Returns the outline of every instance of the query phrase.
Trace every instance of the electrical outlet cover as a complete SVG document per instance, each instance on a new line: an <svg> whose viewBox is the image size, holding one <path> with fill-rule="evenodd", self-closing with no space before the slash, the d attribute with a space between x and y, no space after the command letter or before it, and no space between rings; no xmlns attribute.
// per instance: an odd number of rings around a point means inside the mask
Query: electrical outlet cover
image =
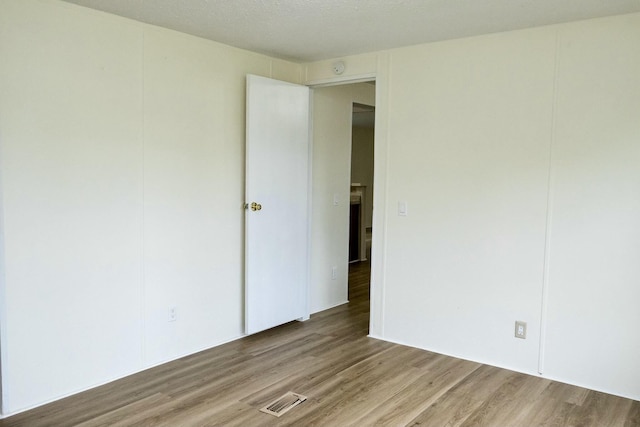
<svg viewBox="0 0 640 427"><path fill-rule="evenodd" d="M169 309L168 316L168 320L169 322L173 322L177 320L177 308L175 307L170 307Z"/></svg>
<svg viewBox="0 0 640 427"><path fill-rule="evenodd" d="M517 338L526 339L526 326L527 326L526 322L520 321L516 321L515 324L515 337Z"/></svg>

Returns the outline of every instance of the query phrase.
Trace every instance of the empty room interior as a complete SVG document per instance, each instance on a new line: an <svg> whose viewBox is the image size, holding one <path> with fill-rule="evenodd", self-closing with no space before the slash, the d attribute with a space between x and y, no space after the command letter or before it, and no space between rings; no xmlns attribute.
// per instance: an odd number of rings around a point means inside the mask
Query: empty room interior
<svg viewBox="0 0 640 427"><path fill-rule="evenodd" d="M202 425L523 425L640 426L640 62L640 1L442 1L402 0L252 1L0 0L0 426ZM375 116L375 126L357 127L357 111ZM350 221L356 214L357 241L350 254ZM364 155L366 172L350 161ZM260 410L283 406L287 410L274 415ZM368 147L354 145L366 133ZM295 146L279 149L290 136Z"/></svg>

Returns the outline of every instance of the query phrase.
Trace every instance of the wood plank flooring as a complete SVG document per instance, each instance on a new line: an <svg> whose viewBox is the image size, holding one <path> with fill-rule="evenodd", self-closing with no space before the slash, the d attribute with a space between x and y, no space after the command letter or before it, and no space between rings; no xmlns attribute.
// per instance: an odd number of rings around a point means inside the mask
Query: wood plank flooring
<svg viewBox="0 0 640 427"><path fill-rule="evenodd" d="M350 303L315 315L305 323L295 322L165 364L97 388L0 421L0 427L11 426L275 426L534 426L640 426L640 402L634 401L459 359L367 338L369 311L369 268L362 262L350 267ZM257 411L287 391L293 391L308 396L308 400L279 418Z"/></svg>

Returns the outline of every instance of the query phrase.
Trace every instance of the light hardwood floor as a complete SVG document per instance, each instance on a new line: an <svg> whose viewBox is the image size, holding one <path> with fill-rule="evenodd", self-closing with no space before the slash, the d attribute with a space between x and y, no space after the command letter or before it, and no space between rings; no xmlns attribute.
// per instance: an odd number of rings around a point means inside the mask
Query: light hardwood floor
<svg viewBox="0 0 640 427"><path fill-rule="evenodd" d="M160 366L106 385L0 421L0 426L244 426L373 426L640 426L640 402L416 349L367 338L369 310L368 265L356 264L350 268L350 303L315 315L305 323L295 322ZM308 396L308 400L278 419L257 410L288 391L293 391Z"/></svg>

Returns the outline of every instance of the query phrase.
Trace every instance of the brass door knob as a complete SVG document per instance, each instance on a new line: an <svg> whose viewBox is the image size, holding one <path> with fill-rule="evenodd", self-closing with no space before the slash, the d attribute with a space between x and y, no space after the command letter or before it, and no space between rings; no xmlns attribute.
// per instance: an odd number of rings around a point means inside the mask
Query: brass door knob
<svg viewBox="0 0 640 427"><path fill-rule="evenodd" d="M255 203L257 202L252 202L250 206L252 211L258 211L262 209L262 208L261 204Z"/></svg>

